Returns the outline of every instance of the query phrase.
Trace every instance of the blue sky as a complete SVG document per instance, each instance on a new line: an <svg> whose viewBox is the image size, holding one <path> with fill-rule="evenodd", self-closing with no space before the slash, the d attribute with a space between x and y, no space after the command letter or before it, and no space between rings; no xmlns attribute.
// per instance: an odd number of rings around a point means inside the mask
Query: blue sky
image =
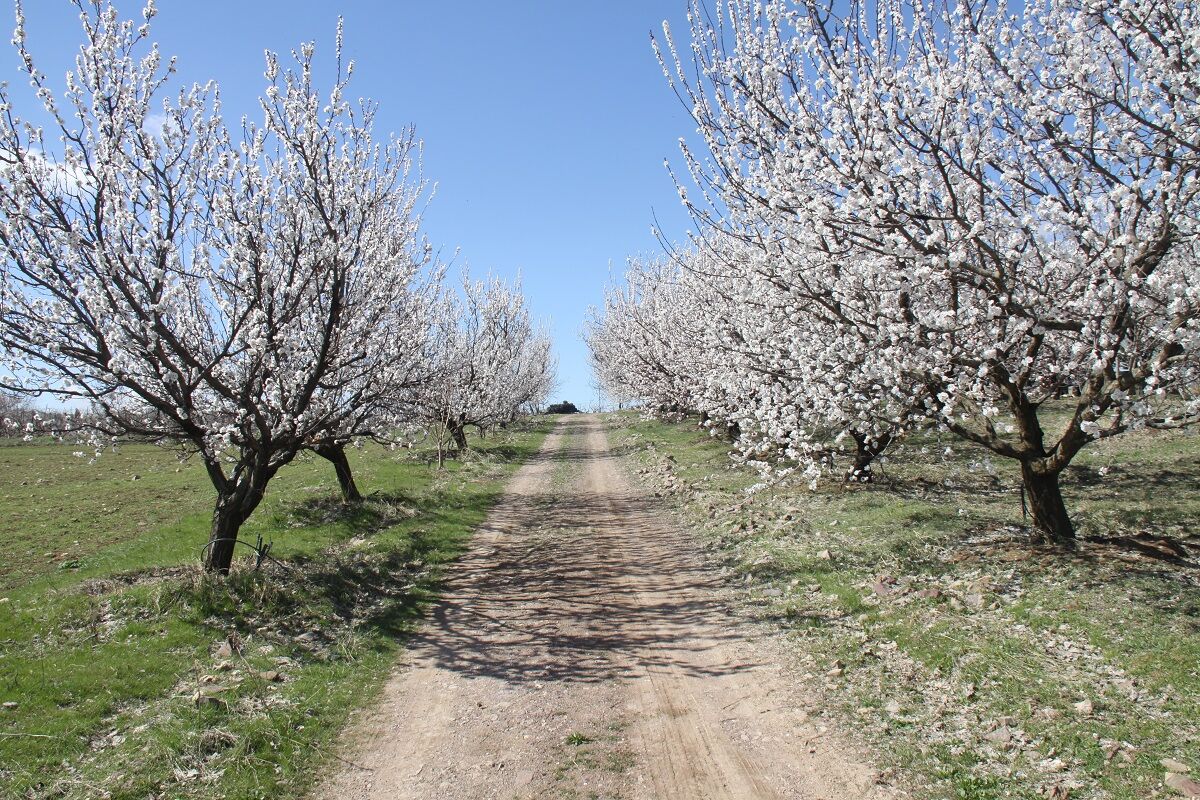
<svg viewBox="0 0 1200 800"><path fill-rule="evenodd" d="M626 256L659 251L651 229L655 214L666 236L679 240L691 226L662 160L679 161L677 140L695 128L663 79L649 44L649 33L670 18L676 38L686 43L685 0L605 0L601 2L506 0L445 2L343 0L339 2L267 0L160 0L152 34L164 53L178 56L180 81L218 80L227 119L257 114L256 98L263 88L263 49L287 52L303 41L316 41L319 56L332 54L338 14L345 18L345 53L356 61L353 92L380 102L379 128L394 131L412 123L425 143L425 175L439 186L426 216L426 232L447 256L457 247L474 274L522 275L526 294L537 317L551 318L560 366L560 396L582 406L596 401L579 328L588 306L600 303L604 282L621 274ZM68 0L26 0L27 31L40 67L54 78L65 72L81 39L78 20ZM124 17L140 15L141 0L116 0ZM11 47L6 77L13 85L22 82Z"/></svg>

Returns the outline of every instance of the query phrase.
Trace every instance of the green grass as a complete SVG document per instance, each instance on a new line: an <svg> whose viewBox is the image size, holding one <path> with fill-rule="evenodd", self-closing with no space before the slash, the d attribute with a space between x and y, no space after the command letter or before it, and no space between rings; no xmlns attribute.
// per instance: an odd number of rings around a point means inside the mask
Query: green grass
<svg viewBox="0 0 1200 800"><path fill-rule="evenodd" d="M553 781L548 791L540 791L531 797L551 797L566 800L618 800L624 796L625 775L636 766L636 758L627 741L628 720L623 718L608 723L604 728L596 727L585 732L573 730L550 757L558 763L551 774Z"/></svg>
<svg viewBox="0 0 1200 800"><path fill-rule="evenodd" d="M441 473L429 464L429 453L368 448L351 456L366 502L349 508L338 502L332 468L320 460L304 460L285 469L270 486L267 499L243 529L242 538L270 542L273 560L256 572L244 558L229 580L205 576L195 568L206 536L212 494L199 468L150 447L127 447L90 465L55 446L0 447L0 485L8 487L0 503L0 702L8 704L0 712L0 784L14 797L289 797L304 792L352 710L374 697L423 606L435 597L442 567L458 555L518 464L536 450L547 429L544 425L478 443L476 453Z"/></svg>
<svg viewBox="0 0 1200 800"><path fill-rule="evenodd" d="M1127 800L1163 795L1161 758L1172 758L1200 771L1200 530L1200 437L1194 432L1139 432L1085 448L1064 477L1064 493L1082 541L1075 554L1032 546L1022 513L1015 466L952 437L922 433L891 448L876 485L821 484L816 491L789 481L746 495L760 477L730 461L727 444L709 437L691 422L667 424L625 414L614 417L611 438L643 473L668 481L683 513L706 532L706 542L731 580L746 585L749 609L788 632L809 682L846 729L859 730L885 763L903 769L924 796L954 798L1040 797L1055 784L1072 789L1071 798L1101 797ZM1188 555L1178 559L1171 550L1181 544ZM1078 710L1085 701L1093 703L1092 714Z"/></svg>

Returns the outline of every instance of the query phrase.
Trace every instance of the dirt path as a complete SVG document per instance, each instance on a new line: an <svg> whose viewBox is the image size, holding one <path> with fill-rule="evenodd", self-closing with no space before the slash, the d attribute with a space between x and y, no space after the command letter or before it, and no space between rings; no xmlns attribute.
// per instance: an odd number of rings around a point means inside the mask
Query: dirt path
<svg viewBox="0 0 1200 800"><path fill-rule="evenodd" d="M701 565L694 546L647 493L632 485L609 450L600 417L569 417L547 440L540 454L517 474L506 497L477 534L470 552L454 569L444 598L386 689L383 702L350 733L340 770L317 794L325 798L447 798L679 798L796 798L834 800L891 796L872 784L873 771L850 758L834 738L808 721L797 677L784 673L772 642L753 639L721 605L723 588Z"/></svg>

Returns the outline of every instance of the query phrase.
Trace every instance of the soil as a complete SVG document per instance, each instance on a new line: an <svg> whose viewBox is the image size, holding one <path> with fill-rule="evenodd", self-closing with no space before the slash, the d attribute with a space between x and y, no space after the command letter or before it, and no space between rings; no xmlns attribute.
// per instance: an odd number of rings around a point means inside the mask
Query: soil
<svg viewBox="0 0 1200 800"><path fill-rule="evenodd" d="M316 793L320 798L463 798L783 799L832 800L894 797L896 790L875 783L876 772L816 717L801 678L789 668L785 651L763 628L733 613L728 588L705 566L696 543L646 487L633 484L608 445L600 417L580 414L563 420L534 460L524 466L448 578L443 599L410 646L378 705L350 727L334 774Z"/></svg>

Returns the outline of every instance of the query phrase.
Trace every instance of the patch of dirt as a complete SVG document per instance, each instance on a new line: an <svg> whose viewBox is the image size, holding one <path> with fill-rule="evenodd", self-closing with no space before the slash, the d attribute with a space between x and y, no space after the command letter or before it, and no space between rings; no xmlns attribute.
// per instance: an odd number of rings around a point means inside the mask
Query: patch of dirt
<svg viewBox="0 0 1200 800"><path fill-rule="evenodd" d="M191 564L171 567L156 567L122 573L108 577L88 579L80 583L79 588L82 593L96 598L124 590L130 587L157 584L180 579L186 577L192 577L200 575L200 567Z"/></svg>
<svg viewBox="0 0 1200 800"><path fill-rule="evenodd" d="M899 791L876 783L876 773L818 720L801 678L780 665L788 662L759 627L733 616L721 579L704 565L692 539L680 531L647 485L631 485L611 452L598 417L583 415L562 420L537 457L519 471L505 497L476 535L469 553L450 571L444 596L384 692L383 701L355 724L343 746L343 764L316 794L323 798L602 798L863 799L899 796Z"/></svg>

